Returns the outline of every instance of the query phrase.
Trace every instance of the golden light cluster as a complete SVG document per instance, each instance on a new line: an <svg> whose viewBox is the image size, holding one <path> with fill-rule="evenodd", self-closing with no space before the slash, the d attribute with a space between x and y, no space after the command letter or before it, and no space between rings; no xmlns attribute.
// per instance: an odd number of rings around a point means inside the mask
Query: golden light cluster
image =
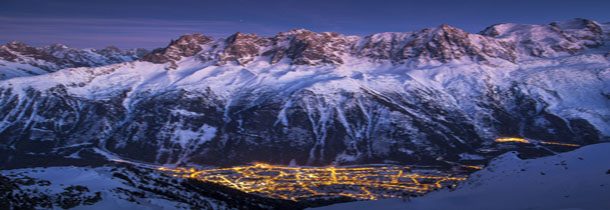
<svg viewBox="0 0 610 210"><path fill-rule="evenodd" d="M514 137L503 137L495 139L495 142L502 143L510 142L523 143L530 143L530 141L526 139L522 138Z"/></svg>
<svg viewBox="0 0 610 210"><path fill-rule="evenodd" d="M550 145L566 146L571 147L580 147L580 145L576 144L563 143L557 142L546 141L542 141L539 143Z"/></svg>
<svg viewBox="0 0 610 210"><path fill-rule="evenodd" d="M181 168L157 168L160 170L172 173L177 176L215 183L237 189L245 192L258 194L269 197L298 201L310 198L323 197L327 198L338 197L348 197L363 200L372 200L382 198L401 197L411 194L421 194L450 185L454 185L459 181L465 180L465 176L455 176L445 175L432 171L424 171L412 172L411 167L401 166L378 166L356 167L299 167L279 166L260 163L248 166L240 166L228 168L208 169L201 170Z"/></svg>
<svg viewBox="0 0 610 210"><path fill-rule="evenodd" d="M580 145L576 144L565 143L550 141L534 141L523 138L515 137L502 137L495 139L495 142L501 143L505 143L512 142L529 144L534 143L538 143L548 145L564 146L571 147L580 147Z"/></svg>
<svg viewBox="0 0 610 210"><path fill-rule="evenodd" d="M461 165L461 167L470 169L475 170L481 170L482 168L481 166L473 165Z"/></svg>

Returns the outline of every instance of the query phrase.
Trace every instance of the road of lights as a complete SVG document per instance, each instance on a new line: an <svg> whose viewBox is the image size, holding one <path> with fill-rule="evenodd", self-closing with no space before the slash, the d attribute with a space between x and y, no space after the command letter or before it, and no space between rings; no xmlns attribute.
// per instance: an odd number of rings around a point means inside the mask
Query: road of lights
<svg viewBox="0 0 610 210"><path fill-rule="evenodd" d="M529 144L534 143L538 143L548 145L564 146L569 147L580 147L580 145L576 144L565 143L549 141L532 141L524 138L512 137L502 137L495 139L495 142L500 143L509 143L511 142Z"/></svg>
<svg viewBox="0 0 610 210"><path fill-rule="evenodd" d="M442 175L437 172L421 172L417 173L411 172L411 168L402 166L349 167L299 167L277 166L259 163L254 165L225 168L199 170L182 168L170 168L160 167L159 170L171 173L175 176L181 176L219 184L240 190L245 192L258 194L269 197L298 201L310 198L320 198L349 197L354 199L371 200L382 198L403 197L412 194L421 194L450 185L454 185L459 181L465 180L465 176L454 176Z"/></svg>
<svg viewBox="0 0 610 210"><path fill-rule="evenodd" d="M522 138L512 137L501 137L496 139L495 142L502 143L510 142L525 143L530 143L530 141L526 139Z"/></svg>
<svg viewBox="0 0 610 210"><path fill-rule="evenodd" d="M546 141L542 141L539 143L550 145L566 146L569 147L580 147L580 145L576 144L563 143L557 142Z"/></svg>

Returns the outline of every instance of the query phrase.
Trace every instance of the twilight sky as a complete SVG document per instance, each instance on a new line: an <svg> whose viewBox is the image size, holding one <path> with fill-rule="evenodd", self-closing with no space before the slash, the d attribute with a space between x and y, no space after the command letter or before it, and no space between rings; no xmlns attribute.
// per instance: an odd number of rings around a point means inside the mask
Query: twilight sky
<svg viewBox="0 0 610 210"><path fill-rule="evenodd" d="M152 48L165 46L171 39L183 34L197 32L216 37L223 37L238 31L268 36L294 28L304 28L315 31L334 31L345 34L361 35L389 31L412 31L445 23L458 27L470 32L477 32L492 24L508 22L541 24L578 17L587 18L602 22L610 22L610 1L606 0L424 0L417 1L407 0L243 0L46 0L0 0L0 43L17 40L37 46L55 43L61 43L80 48L93 47L97 48L112 45L124 48L142 47Z"/></svg>

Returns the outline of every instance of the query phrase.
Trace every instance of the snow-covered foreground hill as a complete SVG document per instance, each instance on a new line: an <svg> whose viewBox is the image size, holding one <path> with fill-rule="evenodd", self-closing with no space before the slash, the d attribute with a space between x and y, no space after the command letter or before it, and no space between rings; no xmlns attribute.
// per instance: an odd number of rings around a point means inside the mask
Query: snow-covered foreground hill
<svg viewBox="0 0 610 210"><path fill-rule="evenodd" d="M584 147L573 151L557 155L534 159L521 160L514 152L507 153L492 161L488 167L471 175L471 177L454 190L444 190L431 193L422 197L414 198L409 201L394 199L389 200L369 201L339 204L315 209L323 210L364 209L387 210L409 209L420 210L445 210L449 209L458 210L546 210L550 209L563 210L605 210L610 209L610 143L602 143Z"/></svg>
<svg viewBox="0 0 610 210"><path fill-rule="evenodd" d="M0 171L0 209L97 209L101 210L156 209L202 209L225 210L254 209L303 209L302 205L290 201L278 200L252 195L222 186L167 175L151 169L138 167L132 165L112 164L101 167L57 167L4 170Z"/></svg>

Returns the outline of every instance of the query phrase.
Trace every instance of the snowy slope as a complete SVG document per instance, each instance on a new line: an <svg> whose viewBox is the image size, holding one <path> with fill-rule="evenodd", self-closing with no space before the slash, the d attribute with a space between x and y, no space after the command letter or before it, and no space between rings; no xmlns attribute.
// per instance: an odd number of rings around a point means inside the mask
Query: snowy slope
<svg viewBox="0 0 610 210"><path fill-rule="evenodd" d="M402 33L382 33L364 37L348 36L335 33L317 33L301 29L284 32L268 38L239 32L225 39L215 39L199 34L185 35L139 60L91 68L70 68L39 76L15 78L0 82L0 159L16 161L5 163L19 165L17 157L32 155L57 155L57 148L87 144L125 158L164 164L238 164L260 161L286 164L295 160L298 164L405 163L441 163L459 160L462 153L493 157L500 148L493 142L496 137L513 136L583 145L610 140L610 69L607 25L584 19L577 19L546 25L497 25L479 34L471 34L448 25ZM77 157L71 153L58 156Z"/></svg>
<svg viewBox="0 0 610 210"><path fill-rule="evenodd" d="M117 63L132 61L143 56L147 51L143 49L123 50L113 47L109 47L102 49L77 49L58 44L41 47L33 47L17 41L13 41L0 46L0 80L24 76L40 75L66 68L81 67L91 67L102 66Z"/></svg>
<svg viewBox="0 0 610 210"><path fill-rule="evenodd" d="M610 203L607 198L610 193L610 143L603 143L588 146L569 152L553 156L534 159L522 160L514 153L507 153L495 159L484 169L473 174L455 190L445 190L434 192L422 197L414 198L409 201L397 200L385 200L347 203L323 207L317 209L377 209L381 210L390 209L422 209L431 210L460 209L479 210L495 209L499 210L550 209L599 210L610 209Z"/></svg>
<svg viewBox="0 0 610 210"><path fill-rule="evenodd" d="M302 209L293 202L275 200L247 194L221 186L170 176L154 170L119 164L100 167L59 167L29 168L0 171L0 184L4 187L0 188L0 208L5 209L135 209L211 209L218 210L241 209L276 209L281 208Z"/></svg>
<svg viewBox="0 0 610 210"><path fill-rule="evenodd" d="M9 177L14 174L20 174L14 176L19 177L25 176L40 180L46 180L52 183L48 186L22 186L22 190L26 188L38 189L46 194L59 194L63 192L65 187L72 186L86 186L90 192L101 192L101 201L91 204L93 205L85 206L75 209L139 209L145 206L150 209L177 208L174 206L180 206L179 203L170 201L162 198L144 198L138 200L141 206L121 198L121 192L115 189L120 188L132 190L136 189L126 184L124 180L112 176L111 168L89 168L67 167L57 167L53 168L36 168L7 171L3 171L2 174Z"/></svg>

